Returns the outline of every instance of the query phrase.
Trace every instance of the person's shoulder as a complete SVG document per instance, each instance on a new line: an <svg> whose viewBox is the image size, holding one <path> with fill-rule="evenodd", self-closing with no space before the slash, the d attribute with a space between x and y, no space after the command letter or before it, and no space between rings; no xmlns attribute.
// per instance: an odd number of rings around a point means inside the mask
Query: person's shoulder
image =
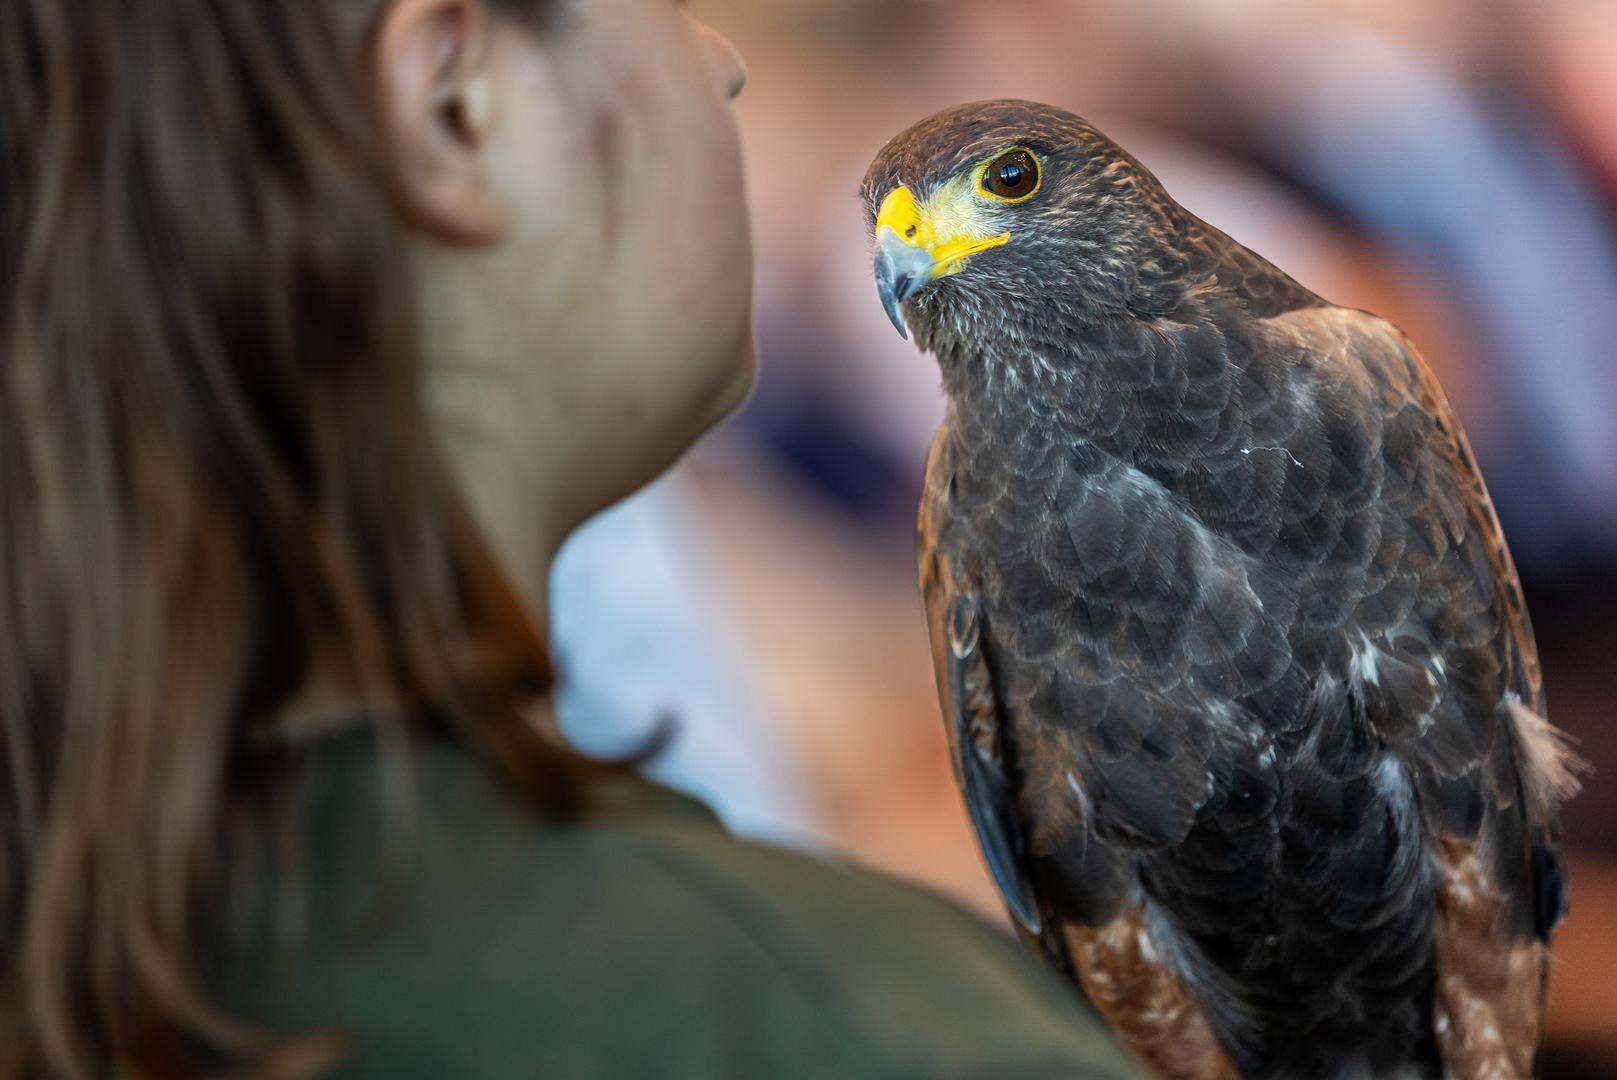
<svg viewBox="0 0 1617 1080"><path fill-rule="evenodd" d="M875 873L761 844L748 843L690 821L653 820L638 824L623 837L626 850L657 869L669 884L720 916L719 934L761 956L760 977L792 988L794 1005L829 1022L868 1048L864 1061L889 1061L894 1076L1132 1076L1097 1017L1071 987L1036 965L1012 938L932 893Z"/></svg>
<svg viewBox="0 0 1617 1080"><path fill-rule="evenodd" d="M296 1003L297 1022L338 1024L355 1034L355 1075L508 1075L513 1068L573 1077L658 1076L1109 1077L1131 1075L1111 1040L1074 992L1027 960L1008 938L945 902L897 882L729 836L701 806L652 785L628 781L601 788L592 813L570 825L545 824L514 805L459 750L433 746L417 756L420 803L406 888L380 932L356 938L349 930L362 915L354 905L315 914L311 943L279 1004ZM362 896L352 881L363 854L330 836L351 826L332 822L310 873L339 895Z"/></svg>

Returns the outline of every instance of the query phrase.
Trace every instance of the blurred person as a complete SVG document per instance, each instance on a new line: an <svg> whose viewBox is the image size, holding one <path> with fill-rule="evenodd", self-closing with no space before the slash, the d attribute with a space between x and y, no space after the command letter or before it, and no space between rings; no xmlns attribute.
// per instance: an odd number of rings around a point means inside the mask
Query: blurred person
<svg viewBox="0 0 1617 1080"><path fill-rule="evenodd" d="M1610 62L1613 45L1617 43L1617 6L1580 0L1516 0L1520 19L1529 29L1531 50L1509 50L1507 56L1522 56L1541 63L1535 68L1545 94L1556 107L1558 122L1566 129L1569 141L1579 154L1587 157L1604 190L1608 205L1617 209L1617 70Z"/></svg>
<svg viewBox="0 0 1617 1080"><path fill-rule="evenodd" d="M730 44L667 0L178 0L162 5L15 0L0 7L0 808L0 1076L348 1075L353 1076L1125 1076L1130 1071L1081 1005L985 926L906 888L729 838L701 808L558 742L545 625L552 557L578 523L650 481L741 400L751 382L750 251L736 133L727 108L744 75Z"/></svg>

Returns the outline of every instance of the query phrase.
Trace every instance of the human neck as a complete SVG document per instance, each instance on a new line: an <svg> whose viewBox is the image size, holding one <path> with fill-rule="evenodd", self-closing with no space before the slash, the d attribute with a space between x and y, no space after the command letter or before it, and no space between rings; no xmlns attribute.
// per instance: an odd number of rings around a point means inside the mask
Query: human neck
<svg viewBox="0 0 1617 1080"><path fill-rule="evenodd" d="M428 259L422 266L432 286L423 288L420 316L425 399L429 420L448 472L500 574L522 602L534 627L543 634L549 626L548 581L551 565L564 539L588 512L578 506L578 477L564 475L569 424L533 386L530 373L512 358L523 351L499 332L500 320L486 308L482 278L468 277L463 263Z"/></svg>
<svg viewBox="0 0 1617 1080"><path fill-rule="evenodd" d="M537 631L547 636L549 620L549 576L552 563L571 527L559 522L554 503L545 500L533 475L513 462L496 442L477 440L454 441L446 449L452 478L456 481L474 522L500 573L520 599Z"/></svg>

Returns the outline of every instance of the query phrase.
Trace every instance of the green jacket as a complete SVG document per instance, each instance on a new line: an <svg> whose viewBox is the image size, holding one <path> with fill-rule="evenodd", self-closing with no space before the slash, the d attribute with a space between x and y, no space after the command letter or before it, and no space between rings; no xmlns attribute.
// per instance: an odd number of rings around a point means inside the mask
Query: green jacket
<svg viewBox="0 0 1617 1080"><path fill-rule="evenodd" d="M225 995L246 1017L289 1033L336 1026L353 1039L353 1049L337 1076L358 1078L809 1078L1119 1078L1137 1076L1073 989L1036 967L1009 938L929 894L876 876L732 838L702 806L644 782L610 784L583 822L549 825L519 809L463 751L427 743L416 749L416 830L393 888L383 884L379 770L368 741L350 735L322 746L307 785L303 923L290 954L225 976Z"/></svg>

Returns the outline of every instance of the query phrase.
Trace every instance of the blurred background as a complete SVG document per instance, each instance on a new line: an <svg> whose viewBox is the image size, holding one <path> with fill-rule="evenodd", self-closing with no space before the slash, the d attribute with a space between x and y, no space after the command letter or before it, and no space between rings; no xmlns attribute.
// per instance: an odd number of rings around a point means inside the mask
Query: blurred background
<svg viewBox="0 0 1617 1080"><path fill-rule="evenodd" d="M880 145L918 118L961 100L1013 96L1046 100L1084 114L1152 168L1178 200L1335 302L1376 311L1407 329L1439 373L1479 455L1526 583L1545 667L1552 716L1598 770L1565 815L1573 878L1572 913L1557 942L1544 1077L1617 1077L1617 663L1617 4L1609 0L694 0L697 13L733 37L749 61L750 85L740 104L761 266L758 306L762 380L751 405L663 484L584 530L557 565L556 634L568 681L563 716L591 716L578 738L595 749L620 749L666 714L680 719L683 736L659 767L666 779L704 795L742 832L841 855L933 886L1001 919L949 771L916 582L911 535L924 453L943 409L934 364L896 336L876 301L856 185Z"/></svg>

